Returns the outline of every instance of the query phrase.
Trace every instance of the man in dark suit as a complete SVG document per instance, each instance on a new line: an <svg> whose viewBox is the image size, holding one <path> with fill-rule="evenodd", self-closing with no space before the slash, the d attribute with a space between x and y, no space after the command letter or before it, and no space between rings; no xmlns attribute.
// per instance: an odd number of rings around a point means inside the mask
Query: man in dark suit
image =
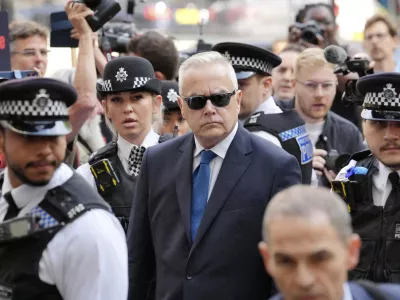
<svg viewBox="0 0 400 300"><path fill-rule="evenodd" d="M237 123L242 93L238 88L234 70L229 62L218 52L208 52L192 56L182 64L179 75L181 96L178 100L183 114L193 132L149 149L145 153L131 214L128 236L130 279L130 299L141 300L154 298L152 284L156 278L155 299L175 300L268 299L271 287L269 278L263 267L261 258L257 252L257 244L261 237L260 226L264 209L272 196L282 189L301 182L300 168L295 157L269 142L250 133Z"/></svg>
<svg viewBox="0 0 400 300"><path fill-rule="evenodd" d="M357 265L359 257L361 242L360 237L353 233L350 214L344 201L337 195L324 188L316 188L298 185L285 190L275 195L268 205L264 216L263 233L263 241L258 245L267 270L274 280L281 293L274 296L269 300L290 300L313 299L348 300L400 299L400 285L385 284L380 286L368 281L347 282L347 273Z"/></svg>

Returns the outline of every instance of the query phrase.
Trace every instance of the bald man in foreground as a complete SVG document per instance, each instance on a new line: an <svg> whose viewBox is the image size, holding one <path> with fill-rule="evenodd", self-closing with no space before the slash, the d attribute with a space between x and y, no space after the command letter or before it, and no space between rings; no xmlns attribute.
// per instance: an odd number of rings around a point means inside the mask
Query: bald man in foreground
<svg viewBox="0 0 400 300"><path fill-rule="evenodd" d="M291 300L314 299L349 300L400 299L400 285L386 284L380 286L368 281L356 282L347 282L347 272L356 266L358 262L361 243L359 236L353 233L350 216L343 200L335 194L324 188L312 188L308 186L297 185L278 193L270 202L265 212L263 226L263 240L258 246L268 273L272 276L278 289L281 293L271 298L271 300Z"/></svg>

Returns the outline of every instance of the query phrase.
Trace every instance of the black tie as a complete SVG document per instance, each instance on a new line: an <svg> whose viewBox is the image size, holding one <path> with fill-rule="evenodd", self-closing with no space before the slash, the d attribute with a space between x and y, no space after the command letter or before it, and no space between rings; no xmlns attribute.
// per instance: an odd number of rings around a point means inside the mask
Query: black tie
<svg viewBox="0 0 400 300"><path fill-rule="evenodd" d="M5 217L4 220L4 221L14 218L18 216L20 210L16 205L10 191L3 196L7 202L9 206Z"/></svg>
<svg viewBox="0 0 400 300"><path fill-rule="evenodd" d="M400 204L398 200L399 198L399 174L396 172L391 172L389 175L389 181L390 181L392 185L392 189L387 199L386 206L394 206Z"/></svg>

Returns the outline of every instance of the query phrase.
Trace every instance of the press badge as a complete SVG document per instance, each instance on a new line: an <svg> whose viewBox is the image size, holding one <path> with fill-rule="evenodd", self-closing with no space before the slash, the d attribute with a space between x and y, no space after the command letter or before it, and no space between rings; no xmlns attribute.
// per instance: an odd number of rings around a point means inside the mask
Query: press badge
<svg viewBox="0 0 400 300"><path fill-rule="evenodd" d="M313 158L313 146L308 134L306 134L296 137L296 140L298 144L301 151L301 164L303 165L309 163Z"/></svg>
<svg viewBox="0 0 400 300"><path fill-rule="evenodd" d="M11 300L12 298L12 289L9 287L5 286L1 284L0 285L0 300Z"/></svg>
<svg viewBox="0 0 400 300"><path fill-rule="evenodd" d="M395 228L394 239L399 240L400 240L400 223L396 223L395 226Z"/></svg>

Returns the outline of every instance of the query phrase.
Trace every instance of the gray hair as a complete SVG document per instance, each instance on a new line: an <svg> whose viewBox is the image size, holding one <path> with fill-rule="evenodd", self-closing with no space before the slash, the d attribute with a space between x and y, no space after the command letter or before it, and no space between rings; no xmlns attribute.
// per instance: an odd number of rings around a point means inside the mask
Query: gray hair
<svg viewBox="0 0 400 300"><path fill-rule="evenodd" d="M274 196L267 206L264 216L263 225L263 237L265 242L268 242L269 230L269 225L274 218L281 217L295 217L309 219L314 216L323 214L327 217L342 241L346 242L353 232L350 214L344 201L336 194L325 188L315 188L304 185L296 185L280 192Z"/></svg>
<svg viewBox="0 0 400 300"><path fill-rule="evenodd" d="M235 71L232 65L227 58L218 52L214 51L205 52L196 54L190 57L182 63L179 69L179 92L182 93L183 80L183 76L185 72L189 69L194 68L198 68L205 65L214 64L221 64L226 66L235 89L238 90L238 84Z"/></svg>

